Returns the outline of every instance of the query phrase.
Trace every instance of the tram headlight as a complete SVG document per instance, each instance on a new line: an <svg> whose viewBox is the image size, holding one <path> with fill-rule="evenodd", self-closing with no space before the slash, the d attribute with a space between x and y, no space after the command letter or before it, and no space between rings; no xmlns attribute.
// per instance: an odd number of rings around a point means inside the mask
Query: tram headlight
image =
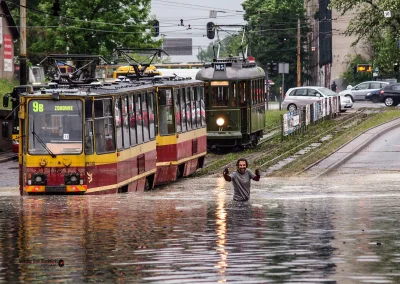
<svg viewBox="0 0 400 284"><path fill-rule="evenodd" d="M78 173L67 173L66 175L65 173L64 179L65 185L79 185L80 183L80 174Z"/></svg>
<svg viewBox="0 0 400 284"><path fill-rule="evenodd" d="M224 125L225 121L223 118L219 118L216 120L216 124L221 127L222 126Z"/></svg>
<svg viewBox="0 0 400 284"><path fill-rule="evenodd" d="M46 175L42 173L33 173L30 180L29 178L28 181L28 186L30 182L33 185L46 185L47 181Z"/></svg>

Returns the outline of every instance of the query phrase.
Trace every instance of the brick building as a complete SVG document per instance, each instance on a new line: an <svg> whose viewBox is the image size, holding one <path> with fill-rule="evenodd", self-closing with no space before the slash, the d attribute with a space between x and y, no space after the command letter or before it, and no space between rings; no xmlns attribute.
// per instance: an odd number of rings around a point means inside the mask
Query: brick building
<svg viewBox="0 0 400 284"><path fill-rule="evenodd" d="M6 2L2 0L0 0L0 14L1 18L0 25L0 78L13 79L14 73L14 47L13 42L19 38L19 32Z"/></svg>
<svg viewBox="0 0 400 284"><path fill-rule="evenodd" d="M2 0L0 0L0 78L4 79L13 80L14 76L14 41L20 38L18 29L6 2ZM0 125L9 114L10 114L10 110L3 109L2 106L3 105L2 100L4 94L4 90L0 90ZM0 139L0 150L6 150L11 149L11 137L5 138L4 139L1 134ZM11 128L10 117L6 120L10 123L9 128L9 133L11 133Z"/></svg>

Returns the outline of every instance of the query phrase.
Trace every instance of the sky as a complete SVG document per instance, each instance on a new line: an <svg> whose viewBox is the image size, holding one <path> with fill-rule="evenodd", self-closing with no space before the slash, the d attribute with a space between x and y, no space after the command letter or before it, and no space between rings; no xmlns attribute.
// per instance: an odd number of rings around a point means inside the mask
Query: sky
<svg viewBox="0 0 400 284"><path fill-rule="evenodd" d="M151 14L156 17L160 24L160 36L164 36L167 38L193 38L193 49L192 56L171 56L171 62L194 62L198 61L196 56L201 48L206 49L209 43L213 41L206 37L206 24L211 21L216 24L235 24L240 25L245 24L243 17L244 13L241 4L244 0L203 0L199 1L189 0L151 0ZM211 10L219 11L216 18L209 18ZM237 28L226 28L230 33L239 29ZM224 38L228 33L220 33L220 38ZM179 26L181 18L185 26ZM192 29L187 29L189 24Z"/></svg>

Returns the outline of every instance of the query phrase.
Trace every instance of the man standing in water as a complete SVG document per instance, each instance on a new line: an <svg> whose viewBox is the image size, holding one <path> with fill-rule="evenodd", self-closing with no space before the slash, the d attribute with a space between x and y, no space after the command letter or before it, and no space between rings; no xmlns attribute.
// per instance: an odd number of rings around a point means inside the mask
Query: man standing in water
<svg viewBox="0 0 400 284"><path fill-rule="evenodd" d="M234 190L234 195L233 200L238 201L248 201L250 197L250 192L251 178L255 181L259 181L260 177L260 172L257 168L254 174L251 170L247 169L248 163L246 159L241 158L236 162L237 170L229 175L229 171L226 167L223 174L225 180L230 182L231 181L233 182Z"/></svg>

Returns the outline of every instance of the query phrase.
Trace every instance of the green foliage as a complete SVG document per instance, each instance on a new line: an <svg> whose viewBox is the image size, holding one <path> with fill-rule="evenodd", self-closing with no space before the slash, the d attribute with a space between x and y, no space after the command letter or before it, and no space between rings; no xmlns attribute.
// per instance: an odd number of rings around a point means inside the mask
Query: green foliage
<svg viewBox="0 0 400 284"><path fill-rule="evenodd" d="M372 62L369 62L360 55L357 55L352 57L348 55L349 59L346 71L339 76L343 79L344 86L351 85L355 85L361 82L371 80L371 73L367 72L358 72L354 75L353 67L358 65L359 64L369 64Z"/></svg>
<svg viewBox="0 0 400 284"><path fill-rule="evenodd" d="M152 28L151 21L148 17L150 10L150 0L139 0L135 1L125 0L112 1L106 0L60 0L60 17L54 16L52 10L53 0L29 1L27 15L27 26L33 27L27 30L27 47L30 60L35 64L51 53L66 53L68 46L70 54L99 54L105 56L109 56L115 48L120 47L128 48L135 47L159 47L159 41L154 41L151 36ZM15 20L19 21L18 9L14 9ZM44 13L36 12L43 11Z"/></svg>
<svg viewBox="0 0 400 284"><path fill-rule="evenodd" d="M241 55L242 48L241 47L241 39L238 33L234 35L230 35L220 41L220 57L237 56ZM197 57L199 61L204 62L211 62L217 54L218 50L218 42L214 41L209 44L206 50L201 49Z"/></svg>
<svg viewBox="0 0 400 284"><path fill-rule="evenodd" d="M282 123L282 115L288 112L285 110L280 110L282 111L276 110L268 110L266 113L265 122L266 120L266 125L265 129L268 129L276 127L281 125Z"/></svg>
<svg viewBox="0 0 400 284"><path fill-rule="evenodd" d="M398 45L398 39L394 38L388 34L384 34L373 39L372 42L375 51L374 66L379 66L379 73L382 75L386 74L389 75L394 73L393 65L395 63L400 63L400 49Z"/></svg>
<svg viewBox="0 0 400 284"><path fill-rule="evenodd" d="M11 93L14 87L14 86L18 85L18 82L14 81L10 81L6 79L0 79L0 109L6 109L11 110L11 106L10 106L7 108L3 108L3 103L2 105L3 100L3 96L8 93Z"/></svg>
<svg viewBox="0 0 400 284"><path fill-rule="evenodd" d="M304 7L304 1L300 0L283 0L279 1L273 0L246 0L243 4L245 12L245 20L249 21L250 29L249 37L250 39L250 48L259 65L265 70L267 69L267 64L271 62L282 62L289 63L289 74L285 74L285 86L289 88L297 85L297 31L298 19L300 19L301 35L301 64L307 71L309 64L309 55L305 49L307 45L307 34L310 30L306 18L306 11ZM280 74L269 74L273 81L279 81ZM272 88L272 92L279 93L279 87L276 83ZM306 74L302 73L302 81L308 79Z"/></svg>

